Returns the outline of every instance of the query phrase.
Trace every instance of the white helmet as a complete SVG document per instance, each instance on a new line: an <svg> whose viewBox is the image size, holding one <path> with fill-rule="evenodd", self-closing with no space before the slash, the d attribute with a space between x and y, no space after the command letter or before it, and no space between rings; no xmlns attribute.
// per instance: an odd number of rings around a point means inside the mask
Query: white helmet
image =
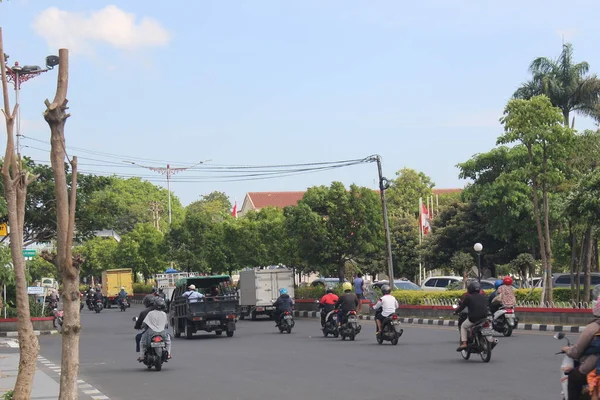
<svg viewBox="0 0 600 400"><path fill-rule="evenodd" d="M125 287L123 286L122 285L121 290L125 290Z"/></svg>
<svg viewBox="0 0 600 400"><path fill-rule="evenodd" d="M188 286L188 289L191 290L196 290L196 288L194 284L192 284Z"/></svg>

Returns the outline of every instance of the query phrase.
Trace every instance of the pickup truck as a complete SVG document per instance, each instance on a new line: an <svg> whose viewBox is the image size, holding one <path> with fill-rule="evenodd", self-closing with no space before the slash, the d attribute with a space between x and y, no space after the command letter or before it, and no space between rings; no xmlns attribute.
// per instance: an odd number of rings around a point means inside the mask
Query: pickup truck
<svg viewBox="0 0 600 400"><path fill-rule="evenodd" d="M239 313L239 298L229 275L215 275L213 276L200 276L183 278L178 281L169 303L169 320L172 327L174 336L178 339L183 333L188 340L198 331L215 332L216 335L221 335L224 331L228 337L233 337ZM191 299L183 295L193 283L197 291L205 296L202 300Z"/></svg>

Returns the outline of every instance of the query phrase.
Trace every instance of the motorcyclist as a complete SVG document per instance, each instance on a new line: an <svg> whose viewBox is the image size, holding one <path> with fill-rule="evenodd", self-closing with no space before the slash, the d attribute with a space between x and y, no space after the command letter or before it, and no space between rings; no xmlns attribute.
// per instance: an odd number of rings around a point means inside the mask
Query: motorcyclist
<svg viewBox="0 0 600 400"><path fill-rule="evenodd" d="M103 302L103 296L101 290L96 289L96 291L94 293L94 303L98 302L99 301Z"/></svg>
<svg viewBox="0 0 600 400"><path fill-rule="evenodd" d="M154 287L153 287L150 294L146 295L143 300L143 304L145 307L149 307L150 304L154 303L156 295L157 289Z"/></svg>
<svg viewBox="0 0 600 400"><path fill-rule="evenodd" d="M335 309L335 305L339 298L334 292L332 288L327 288L325 296L322 296L319 302L319 306L321 309L321 324L323 328L326 322L325 318L328 313Z"/></svg>
<svg viewBox="0 0 600 400"><path fill-rule="evenodd" d="M280 295L273 305L274 305L275 309L275 318L276 326L279 326L281 317L284 312L287 311L291 312L293 308L294 304L293 299L289 296L287 288L281 288L279 291Z"/></svg>
<svg viewBox="0 0 600 400"><path fill-rule="evenodd" d="M399 307L398 301L391 294L391 287L388 285L383 285L381 288L383 295L372 309L378 310L376 312L376 316L377 334L381 333L382 327L382 323L385 318L396 312Z"/></svg>
<svg viewBox="0 0 600 400"><path fill-rule="evenodd" d="M126 288L122 286L118 295L117 303L119 307L121 306L123 301L127 299L128 294L125 289Z"/></svg>
<svg viewBox="0 0 600 400"><path fill-rule="evenodd" d="M498 288L503 285L503 280L499 279L497 279L494 283L495 290L488 298L488 305L491 313L493 314L498 310L499 306L498 302L493 302L496 297L498 293Z"/></svg>
<svg viewBox="0 0 600 400"><path fill-rule="evenodd" d="M351 311L355 311L360 303L357 295L353 292L353 288L351 282L343 282L342 286L344 293L338 300L334 306L338 309L342 311L338 313L338 321L339 325L341 325L347 313Z"/></svg>
<svg viewBox="0 0 600 400"><path fill-rule="evenodd" d="M93 306L93 302L95 290L90 285L90 287L86 295L86 305L94 307Z"/></svg>
<svg viewBox="0 0 600 400"><path fill-rule="evenodd" d="M516 306L516 298L513 287L512 288L513 280L511 276L507 276L503 278L503 285L498 288L498 294L496 298L496 302L498 302L503 306L507 308Z"/></svg>
<svg viewBox="0 0 600 400"><path fill-rule="evenodd" d="M136 335L135 339L136 343L136 353L140 353L140 344L141 338L144 332L145 332L145 328L142 328L142 326L143 322L147 315L150 311L154 310L154 303L155 299L154 297L149 305L149 306L140 312L140 313L134 327L135 330L144 330Z"/></svg>
<svg viewBox="0 0 600 400"><path fill-rule="evenodd" d="M51 291L49 297L49 308L52 309L56 308L58 305L59 300L59 296L56 290L57 289L51 289Z"/></svg>
<svg viewBox="0 0 600 400"><path fill-rule="evenodd" d="M468 284L468 295L464 297L459 307L456 309L455 314L459 314L463 309L468 308L468 312L467 319L462 323L460 328L461 340L461 344L457 349L457 351L461 351L467 348L468 331L473 325L475 323L487 317L487 298L481 294L481 287L479 282L475 281Z"/></svg>
<svg viewBox="0 0 600 400"><path fill-rule="evenodd" d="M581 334L577 343L571 346L566 346L562 348L566 355L576 361L575 365L580 364L568 374L568 400L580 400L583 386L587 384L587 375L595 369L599 358L597 354L585 354L596 335L600 334L600 288L596 287L592 294L595 299L592 303L592 308L593 314L596 319L586 326Z"/></svg>
<svg viewBox="0 0 600 400"><path fill-rule="evenodd" d="M165 341L165 349L168 355L167 358L172 358L171 351L171 343L170 336L167 332L168 326L168 318L166 312L166 303L164 299L157 297L154 302L154 307L152 311L148 312L142 323L142 328L145 328L140 341L141 347L141 356L138 357L138 361L143 361L143 355L145 352L151 337L155 335L161 335Z"/></svg>
<svg viewBox="0 0 600 400"><path fill-rule="evenodd" d="M163 288L159 288L158 291L158 292L157 296L163 298L165 301L166 299L166 295L163 290Z"/></svg>

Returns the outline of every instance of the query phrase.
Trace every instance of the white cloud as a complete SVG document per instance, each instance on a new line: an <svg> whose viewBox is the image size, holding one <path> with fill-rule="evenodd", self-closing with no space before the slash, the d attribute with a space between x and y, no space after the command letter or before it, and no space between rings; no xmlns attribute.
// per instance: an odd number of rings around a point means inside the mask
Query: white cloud
<svg viewBox="0 0 600 400"><path fill-rule="evenodd" d="M94 53L93 46L98 43L107 44L117 49L131 51L151 47L165 46L171 39L170 33L164 29L158 21L148 17L143 17L137 21L135 14L125 12L112 4L103 9L84 13L73 12L61 10L55 7L51 7L40 13L33 22L33 27L37 34L44 38L52 48L67 48L72 52L82 53L90 55Z"/></svg>

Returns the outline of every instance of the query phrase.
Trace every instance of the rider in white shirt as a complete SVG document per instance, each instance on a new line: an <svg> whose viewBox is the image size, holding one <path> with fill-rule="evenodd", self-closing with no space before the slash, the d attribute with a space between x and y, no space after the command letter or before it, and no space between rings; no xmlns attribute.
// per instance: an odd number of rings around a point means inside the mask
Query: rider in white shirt
<svg viewBox="0 0 600 400"><path fill-rule="evenodd" d="M376 315L377 333L380 334L382 327L382 321L387 317L392 314L396 312L399 307L398 301L391 294L391 288L387 285L383 285L381 288L383 295L374 307L375 310L379 310L381 307L381 312L377 312Z"/></svg>

